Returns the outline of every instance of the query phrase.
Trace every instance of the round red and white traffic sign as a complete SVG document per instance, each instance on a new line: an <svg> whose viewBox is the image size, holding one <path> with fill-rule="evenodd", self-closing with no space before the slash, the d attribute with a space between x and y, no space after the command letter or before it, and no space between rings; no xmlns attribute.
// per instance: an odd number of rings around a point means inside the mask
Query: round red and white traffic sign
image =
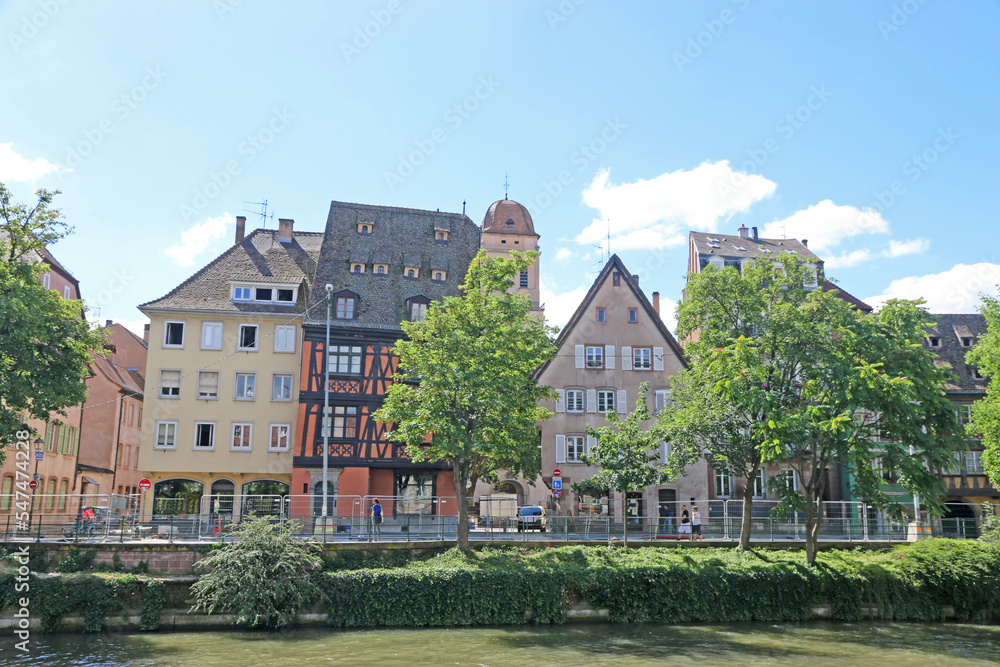
<svg viewBox="0 0 1000 667"><path fill-rule="evenodd" d="M139 481L138 486L140 490L145 491L151 489L151 482L148 478L144 478Z"/></svg>
<svg viewBox="0 0 1000 667"><path fill-rule="evenodd" d="M33 490L37 488L38 484L39 483L35 480L31 480L28 484L29 488Z"/></svg>
<svg viewBox="0 0 1000 667"><path fill-rule="evenodd" d="M558 477L562 474L561 473L560 469L557 468L553 470L553 476Z"/></svg>

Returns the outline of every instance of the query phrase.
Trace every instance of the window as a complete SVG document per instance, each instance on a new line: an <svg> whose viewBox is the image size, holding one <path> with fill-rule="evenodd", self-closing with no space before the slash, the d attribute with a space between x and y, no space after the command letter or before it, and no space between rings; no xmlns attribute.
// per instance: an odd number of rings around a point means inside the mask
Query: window
<svg viewBox="0 0 1000 667"><path fill-rule="evenodd" d="M47 481L46 492L47 496L45 500L45 510L50 511L53 509L54 497L56 490L56 485L57 481L55 478L51 478Z"/></svg>
<svg viewBox="0 0 1000 667"><path fill-rule="evenodd" d="M203 450L210 449L214 449L215 422L195 422L195 431L194 448Z"/></svg>
<svg viewBox="0 0 1000 667"><path fill-rule="evenodd" d="M290 303L294 301L294 289L276 289L276 301L281 302L285 302Z"/></svg>
<svg viewBox="0 0 1000 667"><path fill-rule="evenodd" d="M756 475L753 479L753 494L754 498L761 499L765 498L765 478L763 469L759 468Z"/></svg>
<svg viewBox="0 0 1000 667"><path fill-rule="evenodd" d="M981 380L986 379L984 375L980 372L978 368L974 367L972 369L972 374L975 379Z"/></svg>
<svg viewBox="0 0 1000 667"><path fill-rule="evenodd" d="M585 441L584 436L566 436L566 442L567 454L566 458L567 462L582 462L582 457L585 452Z"/></svg>
<svg viewBox="0 0 1000 667"><path fill-rule="evenodd" d="M45 289L49 289L51 282L51 274L48 272L42 275L42 284Z"/></svg>
<svg viewBox="0 0 1000 667"><path fill-rule="evenodd" d="M628 321L631 323L637 323L637 309L633 308L628 308Z"/></svg>
<svg viewBox="0 0 1000 667"><path fill-rule="evenodd" d="M331 373L348 374L352 374L356 375L361 373L362 365L362 346L332 346L329 359L329 370Z"/></svg>
<svg viewBox="0 0 1000 667"><path fill-rule="evenodd" d="M940 338L932 336L933 337L928 337L928 340L930 347L935 348L940 347Z"/></svg>
<svg viewBox="0 0 1000 667"><path fill-rule="evenodd" d="M293 325L276 325L275 330L274 352L295 352L296 327Z"/></svg>
<svg viewBox="0 0 1000 667"><path fill-rule="evenodd" d="M128 404L127 409L127 425L132 426L134 422L134 404Z"/></svg>
<svg viewBox="0 0 1000 667"><path fill-rule="evenodd" d="M252 447L252 424L248 423L233 423L231 450L237 450L250 451Z"/></svg>
<svg viewBox="0 0 1000 667"><path fill-rule="evenodd" d="M731 267L735 269L739 272L741 269L741 263L739 259L724 259L724 267Z"/></svg>
<svg viewBox="0 0 1000 667"><path fill-rule="evenodd" d="M377 275L383 275L387 274L387 265L383 264L374 264L374 273Z"/></svg>
<svg viewBox="0 0 1000 667"><path fill-rule="evenodd" d="M12 500L14 477L12 476L4 476L2 484L2 488L0 488L0 510L6 510L10 509Z"/></svg>
<svg viewBox="0 0 1000 667"><path fill-rule="evenodd" d="M271 301L273 292L272 288L257 287L254 291L255 291L254 300L259 301Z"/></svg>
<svg viewBox="0 0 1000 667"><path fill-rule="evenodd" d="M219 383L220 373L217 371L198 371L198 378L197 397L200 399L218 399Z"/></svg>
<svg viewBox="0 0 1000 667"><path fill-rule="evenodd" d="M70 286L66 284L63 291L63 297L68 300L71 299L72 294L72 290ZM50 480L50 484L54 486L55 480Z"/></svg>
<svg viewBox="0 0 1000 667"><path fill-rule="evenodd" d="M586 346L586 368L591 369L599 369L604 367L604 363L603 356L604 350L603 346Z"/></svg>
<svg viewBox="0 0 1000 667"><path fill-rule="evenodd" d="M982 453L981 451L966 451L964 454L964 463L965 471L969 474L984 474L984 470L981 459Z"/></svg>
<svg viewBox="0 0 1000 667"><path fill-rule="evenodd" d="M354 319L355 307L356 302L354 297L341 296L336 298L336 308L335 317L338 319Z"/></svg>
<svg viewBox="0 0 1000 667"><path fill-rule="evenodd" d="M59 487L60 491L59 510L61 511L65 510L67 505L68 487L68 480L62 480Z"/></svg>
<svg viewBox="0 0 1000 667"><path fill-rule="evenodd" d="M235 400L253 400L255 397L255 382L256 378L255 373L237 373L235 377Z"/></svg>
<svg viewBox="0 0 1000 667"><path fill-rule="evenodd" d="M371 235L372 231L372 227L370 224L358 223L358 235Z"/></svg>
<svg viewBox="0 0 1000 667"><path fill-rule="evenodd" d="M335 406L333 409L333 428L331 437L336 438L352 438L356 436L357 420L357 407Z"/></svg>
<svg viewBox="0 0 1000 667"><path fill-rule="evenodd" d="M669 405L670 401L667 390L656 390L654 395L655 397L655 404L654 404L656 415L661 412Z"/></svg>
<svg viewBox="0 0 1000 667"><path fill-rule="evenodd" d="M778 475L786 486L792 490L798 490L798 482L796 473L791 469L783 471ZM881 461L877 460L879 469L881 467ZM873 460L873 468L876 462Z"/></svg>
<svg viewBox="0 0 1000 667"><path fill-rule="evenodd" d="M176 445L177 421L156 421L156 439L154 445L155 449L176 449Z"/></svg>
<svg viewBox="0 0 1000 667"><path fill-rule="evenodd" d="M435 234L435 241L441 243L446 243L448 240L448 232L439 230Z"/></svg>
<svg viewBox="0 0 1000 667"><path fill-rule="evenodd" d="M222 348L222 344L223 324L214 322L202 322L201 345L201 349L218 350Z"/></svg>
<svg viewBox="0 0 1000 667"><path fill-rule="evenodd" d="M361 263L352 263L351 268L351 273L356 274L365 274L365 265Z"/></svg>
<svg viewBox="0 0 1000 667"><path fill-rule="evenodd" d="M615 391L611 390L599 390L597 393L597 408L599 413L615 412Z"/></svg>
<svg viewBox="0 0 1000 667"><path fill-rule="evenodd" d="M606 322L606 310L603 308L597 308L597 322Z"/></svg>
<svg viewBox="0 0 1000 667"><path fill-rule="evenodd" d="M272 393L271 400L276 401L290 401L292 398L292 375L281 375L275 374L272 379Z"/></svg>
<svg viewBox="0 0 1000 667"><path fill-rule="evenodd" d="M238 338L238 350L245 351L256 351L258 348L258 333L259 325L253 324L240 324Z"/></svg>
<svg viewBox="0 0 1000 667"><path fill-rule="evenodd" d="M181 321L171 321L167 320L164 325L164 334L163 347L168 347L179 348L183 347L184 341L184 336L185 322Z"/></svg>
<svg viewBox="0 0 1000 667"><path fill-rule="evenodd" d="M957 421L962 426L969 424L971 420L972 405L957 405L955 409Z"/></svg>
<svg viewBox="0 0 1000 667"><path fill-rule="evenodd" d="M250 300L252 296L252 291L250 287L234 287L233 296L233 300Z"/></svg>
<svg viewBox="0 0 1000 667"><path fill-rule="evenodd" d="M419 277L419 267L412 267L406 266L408 267L404 267L404 273L405 277L415 279Z"/></svg>
<svg viewBox="0 0 1000 667"><path fill-rule="evenodd" d="M716 496L719 498L729 498L732 494L732 477L726 470L716 471L715 478Z"/></svg>
<svg viewBox="0 0 1000 667"><path fill-rule="evenodd" d="M161 370L159 382L159 396L162 398L179 398L180 394L181 378L181 370Z"/></svg>
<svg viewBox="0 0 1000 667"><path fill-rule="evenodd" d="M409 321L425 321L428 304L423 302L411 301L409 309Z"/></svg>
<svg viewBox="0 0 1000 667"><path fill-rule="evenodd" d="M521 288L528 288L528 271L522 270L519 275L520 283L519 283Z"/></svg>
<svg viewBox="0 0 1000 667"><path fill-rule="evenodd" d="M652 370L652 348L633 348L633 370Z"/></svg>
<svg viewBox="0 0 1000 667"><path fill-rule="evenodd" d="M290 424L270 424L270 435L268 449L270 451L288 451L290 447Z"/></svg>
<svg viewBox="0 0 1000 667"><path fill-rule="evenodd" d="M962 337L961 340L962 347L972 347L973 343L973 338L971 337Z"/></svg>
<svg viewBox="0 0 1000 667"><path fill-rule="evenodd" d="M143 411L141 407L138 410L138 412L136 424L136 428L141 431L142 423L142 417Z"/></svg>
<svg viewBox="0 0 1000 667"><path fill-rule="evenodd" d="M443 282L445 279L446 273L442 271L435 271L433 274L433 280L439 282Z"/></svg>
<svg viewBox="0 0 1000 667"><path fill-rule="evenodd" d="M618 272L613 272L613 286L617 287L620 286L621 274Z"/></svg>
<svg viewBox="0 0 1000 667"><path fill-rule="evenodd" d="M566 411L573 413L584 413L584 390L566 390Z"/></svg>

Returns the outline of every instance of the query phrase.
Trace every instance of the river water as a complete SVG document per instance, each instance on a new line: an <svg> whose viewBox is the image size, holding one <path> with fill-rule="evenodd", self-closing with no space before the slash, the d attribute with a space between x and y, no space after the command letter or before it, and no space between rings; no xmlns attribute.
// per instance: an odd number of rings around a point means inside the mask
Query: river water
<svg viewBox="0 0 1000 667"><path fill-rule="evenodd" d="M492 628L337 630L307 629L278 633L214 632L147 634L33 635L28 656L4 645L0 664L37 665L167 666L372 665L387 667L397 665L584 666L701 665L858 666L865 665L914 667L956 665L1000 665L1000 626L978 626L947 624L808 624L658 625L571 624L560 626L527 626Z"/></svg>

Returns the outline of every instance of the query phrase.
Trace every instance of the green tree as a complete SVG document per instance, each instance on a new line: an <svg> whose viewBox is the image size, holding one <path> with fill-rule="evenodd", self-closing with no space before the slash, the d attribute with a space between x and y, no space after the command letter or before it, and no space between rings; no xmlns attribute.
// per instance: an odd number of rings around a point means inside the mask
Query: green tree
<svg viewBox="0 0 1000 667"><path fill-rule="evenodd" d="M90 351L103 351L104 337L97 331L92 331L83 316L80 302L64 299L55 291L42 287L41 274L46 270L38 253L45 245L59 239L71 230L60 219L59 211L48 206L56 192L38 191L38 203L31 209L11 202L9 191L0 183L0 442L11 442L16 431L24 428L21 421L25 416L47 421L53 412L65 415L65 408L83 403L87 395L86 380L89 375ZM0 449L0 463L5 455Z"/></svg>
<svg viewBox="0 0 1000 667"><path fill-rule="evenodd" d="M972 408L972 422L967 426L969 437L981 437L984 448L982 459L984 468L994 486L1000 487L1000 301L996 297L984 296L981 309L987 323L987 333L979 338L975 346L967 355L967 363L976 366L980 373L989 378L986 397L975 402Z"/></svg>
<svg viewBox="0 0 1000 667"><path fill-rule="evenodd" d="M613 490L624 499L627 492L644 489L648 486L664 482L668 477L667 472L657 465L659 458L658 451L663 441L661 429L654 423L647 428L650 416L646 403L648 384L643 382L634 408L622 421L614 410L606 414L607 425L596 428L588 426L587 433L596 439L596 443L589 452L581 457L586 464L599 467L598 473L583 483L591 488L603 488ZM623 503L623 542L627 544L627 522Z"/></svg>
<svg viewBox="0 0 1000 667"><path fill-rule="evenodd" d="M291 624L301 611L317 600L319 588L313 580L311 573L321 567L320 547L317 543L293 536L299 526L294 521L275 524L267 517L254 517L242 523L235 532L236 541L224 544L196 564L200 568L212 568L191 587L195 602L190 611L204 610L210 614L217 612L235 614L234 624L254 628L278 628Z"/></svg>
<svg viewBox="0 0 1000 667"><path fill-rule="evenodd" d="M458 545L468 550L467 496L471 480L501 468L531 480L540 473L539 437L536 423L552 415L537 403L554 395L550 388L539 386L532 373L555 353L552 330L530 313L531 303L526 295L508 292L519 272L528 268L538 254L513 252L510 258L490 258L481 250L469 267L460 297L445 297L442 303L432 304L422 322L402 322L405 337L393 349L399 360L395 383L388 389L383 406L373 418L394 424L387 437L406 444L408 456L414 461L445 461L452 467L458 506ZM399 381L409 377L415 382Z"/></svg>

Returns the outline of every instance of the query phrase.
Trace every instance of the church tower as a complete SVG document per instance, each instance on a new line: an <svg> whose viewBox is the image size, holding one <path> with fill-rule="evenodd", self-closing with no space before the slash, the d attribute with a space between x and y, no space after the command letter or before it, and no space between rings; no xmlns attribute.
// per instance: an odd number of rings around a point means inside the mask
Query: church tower
<svg viewBox="0 0 1000 667"><path fill-rule="evenodd" d="M481 246L490 257L509 256L510 250L525 251L538 251L539 235L535 233L532 219L525 206L506 198L495 202L490 206L484 218L481 228ZM516 278L512 291L529 295L532 306L532 314L543 316L543 308L540 302L539 279L539 263L537 259L529 268Z"/></svg>

